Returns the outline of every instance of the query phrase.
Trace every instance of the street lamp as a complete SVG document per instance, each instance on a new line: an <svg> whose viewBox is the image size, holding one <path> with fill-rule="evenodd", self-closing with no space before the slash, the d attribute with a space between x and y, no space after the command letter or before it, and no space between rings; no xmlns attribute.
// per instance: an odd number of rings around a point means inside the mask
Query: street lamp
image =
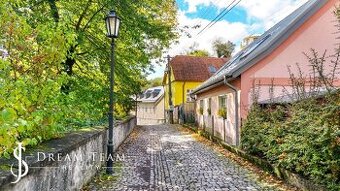
<svg viewBox="0 0 340 191"><path fill-rule="evenodd" d="M114 61L114 39L118 37L119 28L120 24L120 20L117 16L113 10L111 10L105 19L106 26L107 30L107 37L111 38L111 60L110 81L110 101L108 117L109 119L109 132L107 148L107 164L106 173L109 174L113 174L113 149L114 151L113 144L113 134L114 118L113 113L114 115L114 101L113 97L114 93L114 66L115 68Z"/></svg>

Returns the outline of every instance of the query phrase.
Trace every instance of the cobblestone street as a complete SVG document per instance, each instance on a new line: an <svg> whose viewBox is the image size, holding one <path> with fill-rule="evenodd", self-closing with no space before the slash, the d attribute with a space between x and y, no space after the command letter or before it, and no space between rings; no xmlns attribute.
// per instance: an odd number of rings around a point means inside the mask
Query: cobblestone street
<svg viewBox="0 0 340 191"><path fill-rule="evenodd" d="M208 190L206 191L221 190L235 191L244 190L272 190L272 188L267 188L261 183L255 181L255 175L222 155L194 139L190 133L181 132L176 126L171 127L167 125L160 125L158 126L147 126L137 127L132 134L118 150L118 155L124 155L125 159L121 164L119 175L116 180L112 181L112 184L105 188L99 186L94 183L88 185L88 190L117 190L121 191L126 190L187 190L191 191L198 190Z"/></svg>

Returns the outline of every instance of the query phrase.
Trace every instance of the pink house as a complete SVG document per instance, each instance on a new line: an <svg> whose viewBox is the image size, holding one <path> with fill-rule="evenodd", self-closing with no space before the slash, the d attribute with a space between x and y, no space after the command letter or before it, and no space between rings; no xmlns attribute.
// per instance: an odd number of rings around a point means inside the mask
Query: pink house
<svg viewBox="0 0 340 191"><path fill-rule="evenodd" d="M254 91L254 87L259 88L259 102L264 102L270 98L268 89L273 88L272 97L279 97L293 91L288 70L288 66L290 66L291 73L298 74L297 62L301 70L305 75L309 75L311 70L308 60L303 53L310 53L311 47L320 53L320 57L326 49L328 56L334 55L336 46L340 42L337 38L339 35L337 25L337 20L334 14L335 6L339 5L339 0L310 0L288 16L267 31L257 39L238 53L210 78L194 90L192 94L196 97L197 121L200 126L226 142L233 145L239 145L240 139L240 133L242 121L246 118L249 109L252 103L252 95ZM339 73L337 73L336 86L340 86ZM326 66L325 70L331 70L327 63ZM331 58L327 57L329 64Z"/></svg>

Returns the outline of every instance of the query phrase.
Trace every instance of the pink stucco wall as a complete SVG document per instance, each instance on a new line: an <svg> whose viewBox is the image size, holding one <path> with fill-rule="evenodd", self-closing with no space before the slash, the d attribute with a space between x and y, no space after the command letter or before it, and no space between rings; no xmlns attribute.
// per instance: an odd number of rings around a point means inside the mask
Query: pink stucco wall
<svg viewBox="0 0 340 191"><path fill-rule="evenodd" d="M315 14L268 56L243 73L241 75L241 114L242 118L246 117L248 109L251 104L251 98L253 83L254 82L262 84L260 91L260 101L263 100L269 99L268 89L273 79L274 89L276 97L277 96L282 94L283 88L284 85L286 90L290 91L289 74L287 66L291 66L291 71L297 75L297 70L296 63L299 63L299 66L305 75L309 75L309 71L311 71L307 58L303 53L310 53L310 49L312 48L319 52L320 57L327 49L327 55L331 55L334 54L334 50L339 42L336 38L340 34L336 34L337 30L336 23L337 25L336 18L333 13L335 5L340 2L337 0L329 0L324 7L323 7ZM326 67L330 68L327 63ZM329 58L327 62L331 61Z"/></svg>
<svg viewBox="0 0 340 191"><path fill-rule="evenodd" d="M235 145L237 137L236 133L235 124L235 104L234 100L235 93L229 88L225 84L215 88L198 95L197 94L196 108L198 108L200 108L200 100L204 101L203 115L200 114L198 109L196 112L196 116L198 124L202 129L204 126L206 131L211 132L214 128L214 135L219 138L226 141L227 143ZM227 110L227 119L223 119L222 117L218 116L219 104L219 96L224 96L222 95L227 95L227 100L226 104ZM232 81L232 85L240 89L241 87L241 83L240 79ZM208 103L209 98L211 98L211 115L208 115L207 109ZM240 99L240 90L237 95Z"/></svg>
<svg viewBox="0 0 340 191"><path fill-rule="evenodd" d="M253 89L253 84L260 84L260 101L269 99L269 88L274 84L274 96L284 95L283 89L291 92L291 85L287 66L291 66L291 71L296 75L298 70L295 63L299 63L299 67L308 76L310 69L307 58L303 53L310 53L310 49L313 48L321 54L327 49L327 55L334 54L335 45L340 42L335 38L340 35L337 34L336 19L333 13L335 5L340 2L337 0L329 0L319 11L310 18L286 40L269 55L241 74L242 75L231 83L238 88L239 104L239 114L243 120L246 118L248 110L251 104L251 100ZM212 117L214 117L214 126L216 133L230 137L231 144L235 144L236 137L235 132L235 113L234 92L224 84L197 95L196 108L199 108L200 100L204 100L206 106L209 98L212 98ZM225 121L217 115L218 107L218 95L228 95L227 106L228 117ZM205 108L203 115L199 115L198 109L196 115L200 126L209 124L207 118L209 117ZM339 79L335 84L340 87ZM239 122L242 122L241 118Z"/></svg>

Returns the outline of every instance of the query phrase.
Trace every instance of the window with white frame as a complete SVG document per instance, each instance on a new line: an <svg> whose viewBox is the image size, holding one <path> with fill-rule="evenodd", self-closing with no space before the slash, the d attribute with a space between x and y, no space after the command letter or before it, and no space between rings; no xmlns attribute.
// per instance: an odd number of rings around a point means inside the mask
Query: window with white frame
<svg viewBox="0 0 340 191"><path fill-rule="evenodd" d="M226 108L226 102L227 96L225 95L221 95L223 96L219 96L219 109Z"/></svg>
<svg viewBox="0 0 340 191"><path fill-rule="evenodd" d="M204 100L200 100L199 112L202 116L204 112Z"/></svg>
<svg viewBox="0 0 340 191"><path fill-rule="evenodd" d="M190 95L191 94L193 90L189 89L187 89L186 92L186 102L194 102L194 99L191 98Z"/></svg>
<svg viewBox="0 0 340 191"><path fill-rule="evenodd" d="M208 115L211 115L211 110L212 102L212 98L209 98L208 101L208 108L207 109Z"/></svg>
<svg viewBox="0 0 340 191"><path fill-rule="evenodd" d="M226 104L227 100L227 96L225 95L220 96L218 97L219 107L218 114L220 117L227 118L227 110L226 106L227 106Z"/></svg>

